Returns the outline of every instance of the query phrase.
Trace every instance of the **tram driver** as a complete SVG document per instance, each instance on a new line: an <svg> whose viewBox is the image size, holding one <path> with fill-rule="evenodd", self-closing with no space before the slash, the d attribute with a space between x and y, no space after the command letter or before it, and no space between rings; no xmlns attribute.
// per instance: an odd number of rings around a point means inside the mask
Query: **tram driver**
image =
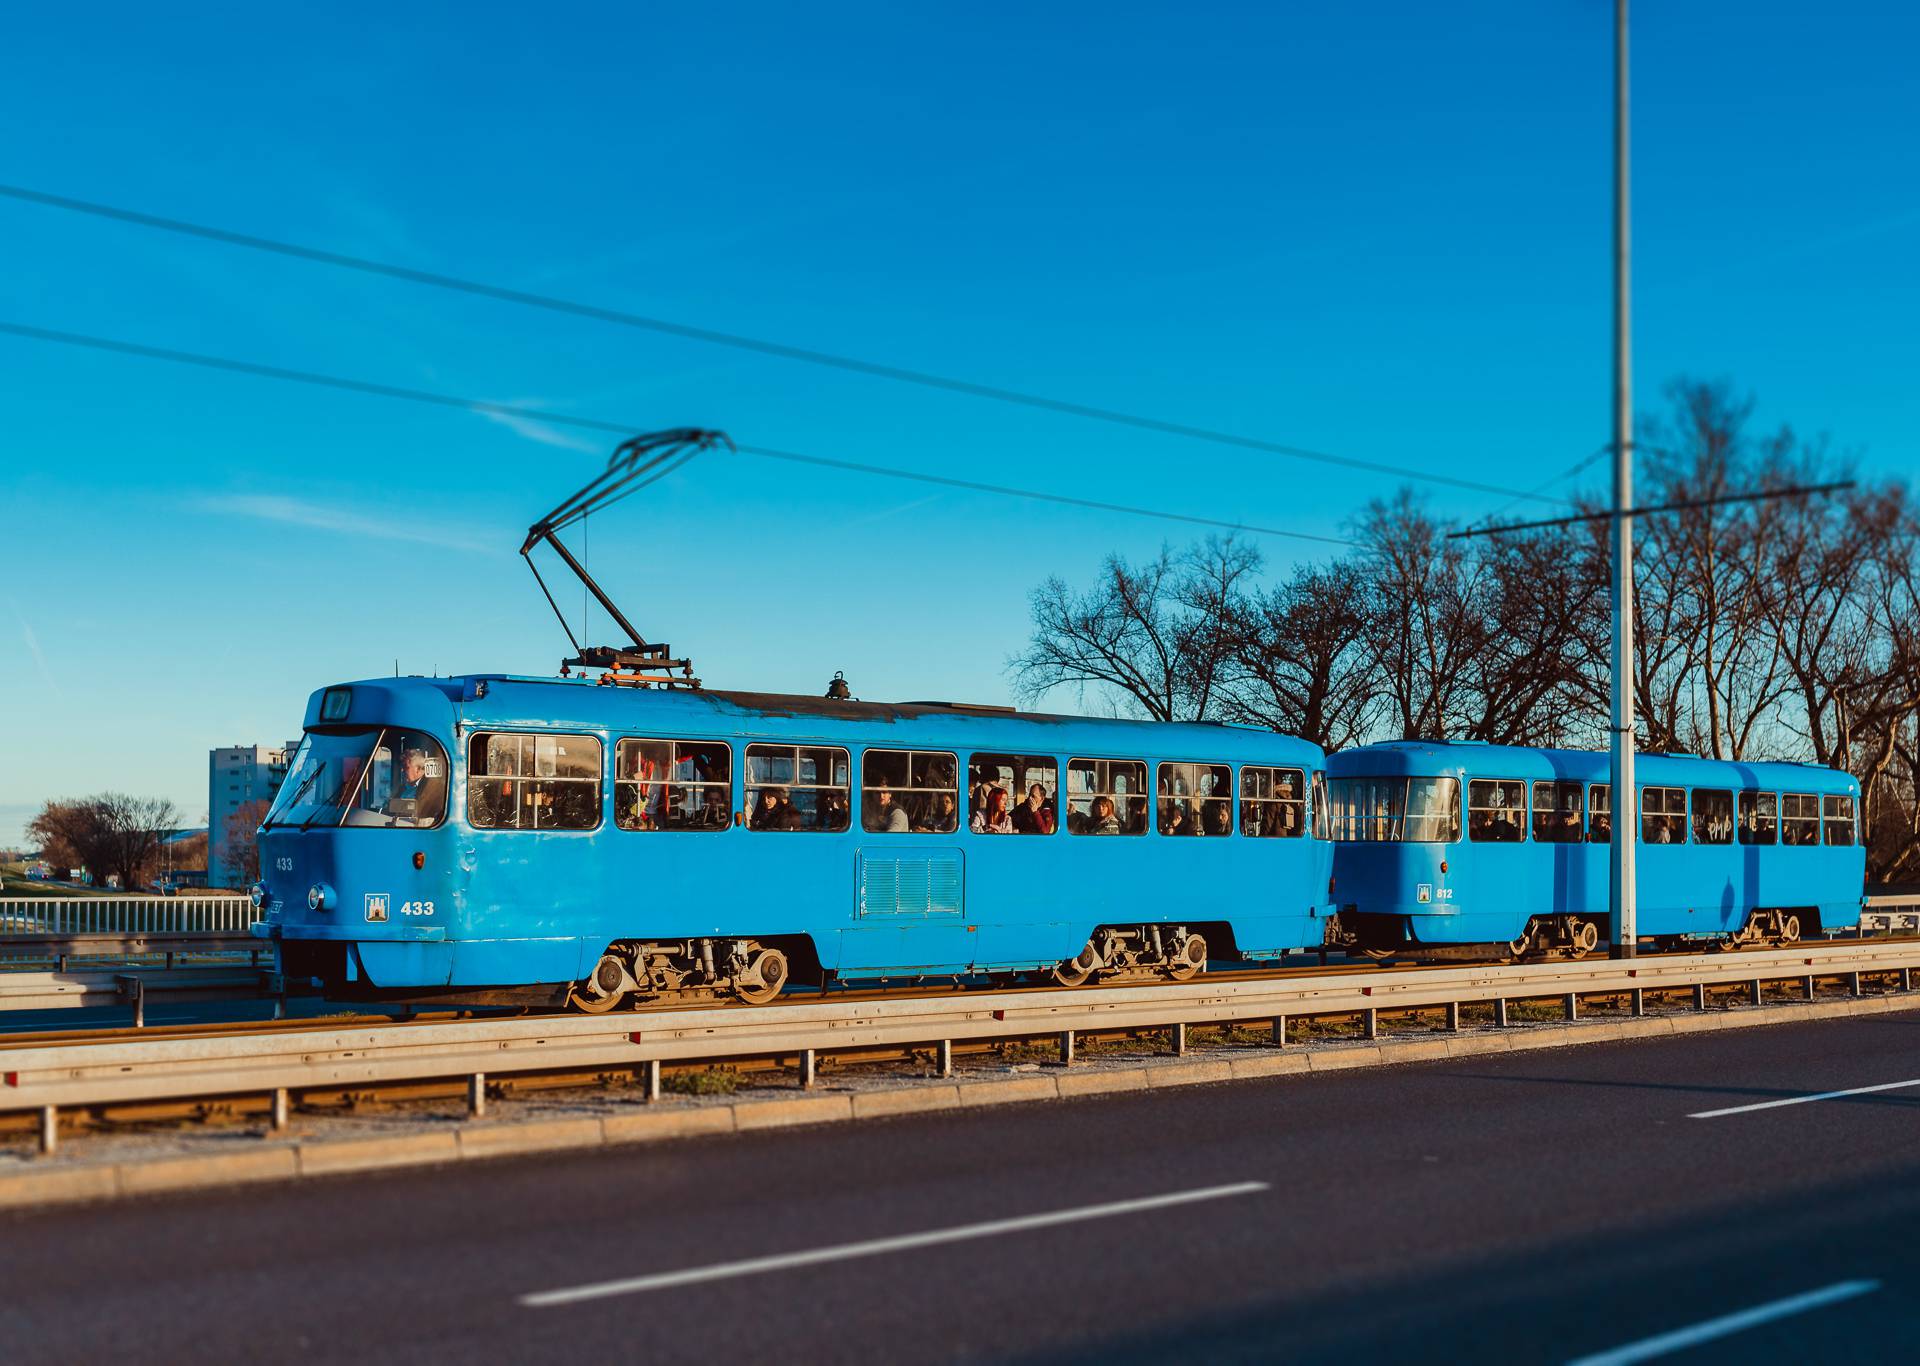
<svg viewBox="0 0 1920 1366"><path fill-rule="evenodd" d="M399 772L393 778L384 812L397 824L430 825L438 822L445 799L445 783L439 776L430 773L427 757L423 748L413 747L404 751Z"/></svg>

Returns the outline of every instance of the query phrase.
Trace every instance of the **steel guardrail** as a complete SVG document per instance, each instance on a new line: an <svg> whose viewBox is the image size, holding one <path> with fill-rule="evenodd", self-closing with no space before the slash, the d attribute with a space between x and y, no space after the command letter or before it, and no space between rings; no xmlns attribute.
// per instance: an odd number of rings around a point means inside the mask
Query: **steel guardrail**
<svg viewBox="0 0 1920 1366"><path fill-rule="evenodd" d="M0 948L13 937L88 934L245 934L260 916L247 896L115 896L0 897Z"/></svg>
<svg viewBox="0 0 1920 1366"><path fill-rule="evenodd" d="M805 1055L805 1074L816 1052L1018 1039L1085 1031L1159 1028L1360 1013L1370 1029L1379 1011L1563 997L1571 1017L1581 996L1693 988L1697 1005L1710 986L1785 981L1841 977L1858 993L1861 973L1897 973L1903 990L1920 964L1920 943L1851 940L1781 949L1637 959L1402 969L1244 980L1205 977L1185 984L976 992L883 1000L798 1002L762 1007L729 1007L371 1026L364 1023L256 1033L0 1047L0 1112L92 1105L460 1079L549 1070L618 1070L649 1065Z"/></svg>
<svg viewBox="0 0 1920 1366"><path fill-rule="evenodd" d="M267 974L257 968L237 965L203 965L162 969L99 969L55 971L15 971L0 973L0 1013L78 1008L133 1007L140 1025L146 1000L162 996L175 1000L225 1000L258 999L269 994Z"/></svg>

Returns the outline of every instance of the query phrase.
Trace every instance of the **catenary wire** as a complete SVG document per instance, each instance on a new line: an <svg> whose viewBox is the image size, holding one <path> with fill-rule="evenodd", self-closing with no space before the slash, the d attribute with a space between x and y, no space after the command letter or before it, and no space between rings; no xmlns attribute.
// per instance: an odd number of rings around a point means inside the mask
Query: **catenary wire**
<svg viewBox="0 0 1920 1366"><path fill-rule="evenodd" d="M1560 506L1568 500L1389 463L1364 460L1196 425L1036 394L655 317L434 272L0 182L0 195L22 202L491 299L923 387L1142 430L1290 458Z"/></svg>
<svg viewBox="0 0 1920 1366"><path fill-rule="evenodd" d="M498 416L508 416L628 436L640 429L634 425L313 372L4 321L0 321L0 333L40 341L269 379ZM1226 520L972 481L742 444L739 453L771 459L1044 502L1333 545L1352 545L1348 539Z"/></svg>

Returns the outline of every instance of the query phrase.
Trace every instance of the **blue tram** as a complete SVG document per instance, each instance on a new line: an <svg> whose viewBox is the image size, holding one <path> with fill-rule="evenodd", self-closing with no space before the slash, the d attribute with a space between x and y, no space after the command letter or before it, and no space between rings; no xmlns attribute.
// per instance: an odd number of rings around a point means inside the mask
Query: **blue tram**
<svg viewBox="0 0 1920 1366"><path fill-rule="evenodd" d="M260 926L287 977L318 979L332 994L568 1001L588 1011L672 998L770 999L791 983L1033 972L1067 985L1137 973L1189 978L1212 961L1261 959L1322 942L1330 909L1322 750L1281 734L1208 724L1167 725L1018 713L1002 708L604 686L577 680L477 676L371 680L320 689L310 697L301 745L261 831Z"/></svg>
<svg viewBox="0 0 1920 1366"><path fill-rule="evenodd" d="M1606 753L1499 746L1468 742L1390 742L1337 753L1327 766L1339 909L1334 938L1378 955L1430 946L1495 944L1513 958L1554 947L1581 955L1598 947L1609 915L1610 761ZM1641 815L1637 851L1637 936L1658 944L1788 942L1859 925L1866 860L1858 828L1859 784L1847 773L1807 764L1722 762L1682 755L1648 754L1635 758Z"/></svg>

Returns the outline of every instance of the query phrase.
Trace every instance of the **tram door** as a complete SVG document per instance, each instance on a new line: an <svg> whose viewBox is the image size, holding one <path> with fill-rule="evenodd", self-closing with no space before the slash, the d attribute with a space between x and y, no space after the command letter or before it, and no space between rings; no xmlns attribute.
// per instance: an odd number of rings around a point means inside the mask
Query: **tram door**
<svg viewBox="0 0 1920 1366"><path fill-rule="evenodd" d="M960 820L958 755L943 751L868 749L860 756L860 824L863 837L855 855L853 925L839 934L838 970L844 977L963 972L972 967L973 939L965 918L965 854L955 841Z"/></svg>

